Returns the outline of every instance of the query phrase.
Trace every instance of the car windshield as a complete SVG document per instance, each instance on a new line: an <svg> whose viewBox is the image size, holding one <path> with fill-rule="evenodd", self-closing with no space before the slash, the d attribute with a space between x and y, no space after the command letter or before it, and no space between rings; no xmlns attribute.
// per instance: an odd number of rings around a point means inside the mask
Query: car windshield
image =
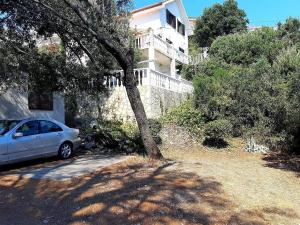
<svg viewBox="0 0 300 225"><path fill-rule="evenodd" d="M20 121L16 120L0 120L0 135L4 135L5 134L15 127Z"/></svg>

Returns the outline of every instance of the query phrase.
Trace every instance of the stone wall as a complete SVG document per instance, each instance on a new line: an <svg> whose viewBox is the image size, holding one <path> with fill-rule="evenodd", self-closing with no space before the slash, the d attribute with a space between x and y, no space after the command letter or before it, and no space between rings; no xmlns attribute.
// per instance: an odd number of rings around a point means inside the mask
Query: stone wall
<svg viewBox="0 0 300 225"><path fill-rule="evenodd" d="M168 90L156 87L150 86L138 86L148 119L149 118L157 118L163 115L169 108L179 104L189 97L189 95L175 92ZM129 102L125 89L122 85L121 87L115 87L110 93L107 97L103 98L102 107L102 114L104 118L112 120L121 120L126 121L134 119L134 115Z"/></svg>

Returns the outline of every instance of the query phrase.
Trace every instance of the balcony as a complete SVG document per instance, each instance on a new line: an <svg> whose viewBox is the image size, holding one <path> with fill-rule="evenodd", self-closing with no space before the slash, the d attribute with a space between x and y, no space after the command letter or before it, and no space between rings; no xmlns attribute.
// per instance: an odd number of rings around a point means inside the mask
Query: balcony
<svg viewBox="0 0 300 225"><path fill-rule="evenodd" d="M134 73L138 82L138 86L149 86L156 87L178 93L193 93L194 90L192 82L185 80L181 78L175 78L163 73L158 72L148 68L142 68L140 69L136 69L135 68ZM112 89L116 87L123 86L121 79L123 71L119 71L119 76L118 78L114 77L112 77L108 80L107 85L110 89Z"/></svg>
<svg viewBox="0 0 300 225"><path fill-rule="evenodd" d="M146 49L153 46L155 49L166 55L171 58L175 58L178 61L182 63L187 64L189 63L189 60L188 55L180 51L166 41L161 38L158 36L152 33L148 33L146 34L142 34L137 36L135 42L135 47L139 48L140 49Z"/></svg>

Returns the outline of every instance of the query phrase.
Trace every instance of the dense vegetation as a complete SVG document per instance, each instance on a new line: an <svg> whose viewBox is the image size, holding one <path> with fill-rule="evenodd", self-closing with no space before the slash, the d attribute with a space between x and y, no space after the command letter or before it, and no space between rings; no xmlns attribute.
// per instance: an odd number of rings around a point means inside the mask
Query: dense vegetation
<svg viewBox="0 0 300 225"><path fill-rule="evenodd" d="M203 15L197 19L194 38L199 47L209 47L215 38L219 36L247 30L248 19L246 17L246 13L242 10L238 8L238 3L234 0L226 0L223 5L219 4L215 4L213 7L205 9Z"/></svg>
<svg viewBox="0 0 300 225"><path fill-rule="evenodd" d="M205 122L209 122L209 128L204 132L208 138L223 138L232 125L231 136L255 136L261 141L273 148L279 148L292 149L299 152L300 122L300 20L290 18L276 30L267 27L250 32L237 33L219 37L213 42L209 51L209 58L188 70L188 77L192 78L195 86L194 105L192 112L198 111ZM229 121L230 125L224 121Z"/></svg>

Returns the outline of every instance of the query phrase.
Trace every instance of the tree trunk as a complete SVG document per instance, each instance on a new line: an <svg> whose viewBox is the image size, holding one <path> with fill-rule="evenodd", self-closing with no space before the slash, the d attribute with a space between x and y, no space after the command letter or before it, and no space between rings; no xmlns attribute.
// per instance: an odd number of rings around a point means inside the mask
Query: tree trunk
<svg viewBox="0 0 300 225"><path fill-rule="evenodd" d="M132 67L131 66L125 70L124 71L124 81L127 94L133 111L135 115L136 119L140 132L143 142L145 148L150 158L158 159L162 159L163 157L154 140L150 130L149 125L143 104L141 98L139 91L136 84L136 80L134 76L134 72Z"/></svg>

